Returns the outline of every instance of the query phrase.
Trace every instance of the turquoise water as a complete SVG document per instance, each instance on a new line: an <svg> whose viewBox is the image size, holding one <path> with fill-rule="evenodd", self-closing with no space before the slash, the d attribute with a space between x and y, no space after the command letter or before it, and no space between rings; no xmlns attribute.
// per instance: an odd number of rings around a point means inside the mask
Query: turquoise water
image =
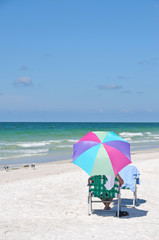
<svg viewBox="0 0 159 240"><path fill-rule="evenodd" d="M37 162L54 161L60 159L68 159L72 157L73 144L83 136L90 131L112 131L119 135L126 140L131 144L131 151L152 148L159 148L159 123L45 123L41 122L37 123L21 123L11 122L9 123L0 123L0 165L7 164L25 163L32 162Z"/></svg>

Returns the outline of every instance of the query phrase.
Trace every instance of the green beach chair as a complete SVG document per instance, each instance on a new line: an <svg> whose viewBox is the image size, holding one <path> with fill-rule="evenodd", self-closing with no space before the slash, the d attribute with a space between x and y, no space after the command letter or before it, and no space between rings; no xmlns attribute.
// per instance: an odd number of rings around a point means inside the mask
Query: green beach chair
<svg viewBox="0 0 159 240"><path fill-rule="evenodd" d="M88 186L89 187L88 194L88 215L92 214L93 209L92 207L92 203L99 203L104 202L102 203L108 202L112 202L115 200L110 201L110 199L115 198L119 199L118 200L117 209L117 215L119 218L119 213L121 209L121 208L120 189L118 180L116 177L114 182L114 186L111 190L107 190L105 186L106 183L108 179L107 178L105 175L98 175L90 177L90 180ZM94 198L98 198L102 199L100 201L94 200Z"/></svg>

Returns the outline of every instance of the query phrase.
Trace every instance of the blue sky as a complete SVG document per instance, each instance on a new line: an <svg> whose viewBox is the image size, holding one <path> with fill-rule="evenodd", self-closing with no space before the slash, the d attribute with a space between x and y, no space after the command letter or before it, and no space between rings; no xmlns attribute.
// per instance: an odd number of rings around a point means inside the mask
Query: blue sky
<svg viewBox="0 0 159 240"><path fill-rule="evenodd" d="M131 1L123 0L40 0L0 0L0 106L0 121L115 121L155 121L159 122L159 45L159 0L135 0Z"/></svg>

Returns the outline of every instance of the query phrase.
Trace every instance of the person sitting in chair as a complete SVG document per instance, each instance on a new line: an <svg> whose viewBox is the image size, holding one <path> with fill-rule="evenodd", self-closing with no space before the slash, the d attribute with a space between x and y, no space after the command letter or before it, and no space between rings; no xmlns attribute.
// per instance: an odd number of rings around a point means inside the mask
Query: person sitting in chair
<svg viewBox="0 0 159 240"><path fill-rule="evenodd" d="M106 184L106 188L109 190L114 186L114 182L115 178L112 176L106 176L108 180L107 180ZM113 198L111 199L100 199L102 200L104 205L105 205L104 210L109 210L111 209L109 205L110 205L110 204L113 199ZM124 181L123 180L118 173L116 177L118 178L118 179L120 186L123 185ZM88 184L90 184L90 177L88 180ZM109 202L103 202L105 201L111 201Z"/></svg>

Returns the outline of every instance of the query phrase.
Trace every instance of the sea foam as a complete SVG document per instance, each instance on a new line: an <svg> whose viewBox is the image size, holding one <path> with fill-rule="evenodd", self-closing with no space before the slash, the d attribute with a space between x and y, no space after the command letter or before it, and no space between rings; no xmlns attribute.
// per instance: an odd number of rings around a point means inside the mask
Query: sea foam
<svg viewBox="0 0 159 240"><path fill-rule="evenodd" d="M120 136L125 137L132 137L139 136L143 136L143 133L139 132L135 133L129 132L123 132L119 134Z"/></svg>

